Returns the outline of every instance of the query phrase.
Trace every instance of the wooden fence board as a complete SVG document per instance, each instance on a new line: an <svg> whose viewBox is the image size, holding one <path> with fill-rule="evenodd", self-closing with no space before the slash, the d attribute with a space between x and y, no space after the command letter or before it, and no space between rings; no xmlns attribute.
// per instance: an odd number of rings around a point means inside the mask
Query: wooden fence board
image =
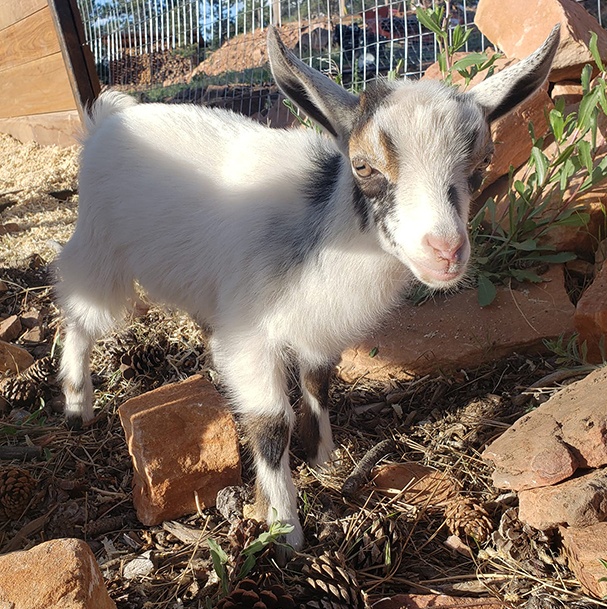
<svg viewBox="0 0 607 609"><path fill-rule="evenodd" d="M61 52L0 72L0 117L12 117L61 111L75 109L74 99Z"/></svg>
<svg viewBox="0 0 607 609"><path fill-rule="evenodd" d="M49 7L45 6L42 10L37 11L20 21L0 31L0 71L11 68L61 51L59 41L53 25L52 19Z"/></svg>
<svg viewBox="0 0 607 609"><path fill-rule="evenodd" d="M0 30L1 30L17 22L31 14L47 6L47 0L6 0L0 3Z"/></svg>

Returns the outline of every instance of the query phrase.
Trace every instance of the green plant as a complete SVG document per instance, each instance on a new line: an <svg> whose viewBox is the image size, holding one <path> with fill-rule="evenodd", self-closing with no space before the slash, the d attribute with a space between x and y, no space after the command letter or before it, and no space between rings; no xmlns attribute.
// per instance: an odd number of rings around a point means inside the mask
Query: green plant
<svg viewBox="0 0 607 609"><path fill-rule="evenodd" d="M237 573L232 575L237 582L246 577L254 568L258 558L262 552L272 545L281 543L280 538L293 530L293 526L275 520L269 525L269 530L262 533L242 550L236 560L236 565L241 565ZM227 554L215 540L210 537L207 541L209 547L212 561L215 572L219 578L221 584L222 594L224 597L229 591L229 586L231 579L228 572L229 558Z"/></svg>
<svg viewBox="0 0 607 609"><path fill-rule="evenodd" d="M607 157L598 158L599 146L605 142L598 130L599 116L607 114L607 76L596 47L596 34L593 32L591 46L600 74L591 82L592 66L586 66L582 73L583 96L577 112L566 113L564 103L561 99L548 114L549 135L554 141L550 148L545 147L546 138L536 138L532 124L529 128L532 144L530 157L521 178L516 178L512 167L509 179L508 203L500 209L495 200L489 197L471 222L471 237L474 245L479 301L482 307L490 304L496 296L496 285L511 280L534 282L542 282L540 271L546 263L561 263L574 259L575 255L569 252L558 252L547 241L550 232L559 227L583 227L589 223L589 214L576 204L576 198L607 178Z"/></svg>
<svg viewBox="0 0 607 609"><path fill-rule="evenodd" d="M553 340L544 340L544 344L556 357L556 363L561 366L570 367L577 367L575 366L585 367L589 366L588 357L588 350L586 341L580 341L579 334L575 333L567 338L563 335ZM604 341L602 338L599 344L599 348L603 365L607 362L607 355L605 351Z"/></svg>
<svg viewBox="0 0 607 609"><path fill-rule="evenodd" d="M473 30L463 27L459 24L453 28L449 28L449 19L451 4L448 0L443 4L439 4L433 8L416 7L416 15L421 25L435 34L439 52L437 58L443 79L448 84L453 84L453 73L457 71L464 79L466 88L477 74L484 72L491 75L495 61L502 55L494 53L490 56L485 53L471 53L454 62L454 55L467 45Z"/></svg>

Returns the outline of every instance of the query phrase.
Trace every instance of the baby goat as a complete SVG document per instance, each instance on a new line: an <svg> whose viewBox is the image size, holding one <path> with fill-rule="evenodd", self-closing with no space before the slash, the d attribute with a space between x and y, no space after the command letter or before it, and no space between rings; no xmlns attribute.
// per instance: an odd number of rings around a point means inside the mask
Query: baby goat
<svg viewBox="0 0 607 609"><path fill-rule="evenodd" d="M559 40L558 26L537 52L464 93L435 82L379 81L357 97L298 60L283 44L273 28L268 31L268 50L273 74L282 91L333 138L308 130L273 130L232 112L189 105L140 104L114 91L102 94L92 108L80 169L80 205L76 231L59 256L58 298L66 320L61 369L68 420L89 422L93 415L93 394L88 360L93 342L123 316L126 302L138 281L152 299L177 306L212 327L213 358L248 434L255 461L258 491L271 518L294 525L286 540L296 549L303 545L303 532L297 517L297 495L289 470L289 445L295 417L287 395L286 367L292 359L298 364L303 395L300 430L309 461L316 466L330 459L333 446L327 406L329 377L343 349L363 336L392 306L415 277L434 289L455 286L465 273L470 251L466 228L471 195L492 155L489 125L535 91L547 77Z"/></svg>

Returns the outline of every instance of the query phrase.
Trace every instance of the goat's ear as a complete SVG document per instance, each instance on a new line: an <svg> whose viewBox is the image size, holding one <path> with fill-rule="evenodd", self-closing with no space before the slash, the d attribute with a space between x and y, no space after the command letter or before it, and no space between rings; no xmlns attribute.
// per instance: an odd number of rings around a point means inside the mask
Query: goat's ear
<svg viewBox="0 0 607 609"><path fill-rule="evenodd" d="M493 121L506 114L536 91L546 80L550 71L560 40L560 24L557 24L541 47L524 59L517 63L490 77L472 89L469 93L485 110L488 121Z"/></svg>
<svg viewBox="0 0 607 609"><path fill-rule="evenodd" d="M272 72L277 84L286 96L290 99L307 115L338 139L346 140L353 127L360 98L350 93L321 73L305 64L286 48L275 28L271 25L268 29L268 53Z"/></svg>

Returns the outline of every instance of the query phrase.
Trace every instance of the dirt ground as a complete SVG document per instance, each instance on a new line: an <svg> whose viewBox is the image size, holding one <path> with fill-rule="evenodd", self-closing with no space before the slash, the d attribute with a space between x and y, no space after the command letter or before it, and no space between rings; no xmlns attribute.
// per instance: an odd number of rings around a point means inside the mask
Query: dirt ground
<svg viewBox="0 0 607 609"><path fill-rule="evenodd" d="M405 592L497 597L516 607L531 609L607 607L606 603L586 598L567 566L557 534L543 534L522 525L516 518L516 497L492 488L489 468L479 457L484 446L551 391L513 403L512 398L557 367L554 357L515 356L478 369L379 386L334 384L331 395L333 428L342 464L325 473L312 472L304 463L302 447L296 438L292 448L292 466L299 493L307 544L305 550L282 570L275 564L271 549L260 554L249 576L262 587L280 583L302 607L363 607L365 597L372 599ZM34 448L35 457L1 462L0 467L19 466L37 480L33 497L20 517L0 521L0 553L29 548L51 538L76 537L87 540L100 563L109 592L119 609L213 607L220 597L220 585L212 567L207 539L213 539L227 552L229 588L235 587L243 545L255 538L260 528L242 519L229 523L215 508L156 527L145 527L138 522L131 501L132 468L116 409L127 398L198 372L218 381L206 352L204 336L186 316L152 307L96 347L93 360L98 416L92 426L80 432L67 430L62 420L60 392L51 374L46 393L27 406L6 409L0 415L0 447ZM11 230L0 237L0 277L8 288L0 297L0 318L33 310L41 312L41 338L33 343L17 339L36 359L55 355L61 341L58 314L52 300L52 262L61 244L69 238L76 218L78 149L41 148L0 135L0 223ZM457 531L465 547L458 552L450 545L444 507L431 502L414 504L381 495L365 482L353 498L344 497L340 487L368 450L387 438L393 440L392 450L383 463L413 462L435 468L458 484L463 505L482 508L488 516L484 541L468 537L463 529ZM313 569L326 561L344 567L341 572ZM252 481L250 463L245 456L244 479L249 487ZM143 556L146 567L137 573L132 561Z"/></svg>

